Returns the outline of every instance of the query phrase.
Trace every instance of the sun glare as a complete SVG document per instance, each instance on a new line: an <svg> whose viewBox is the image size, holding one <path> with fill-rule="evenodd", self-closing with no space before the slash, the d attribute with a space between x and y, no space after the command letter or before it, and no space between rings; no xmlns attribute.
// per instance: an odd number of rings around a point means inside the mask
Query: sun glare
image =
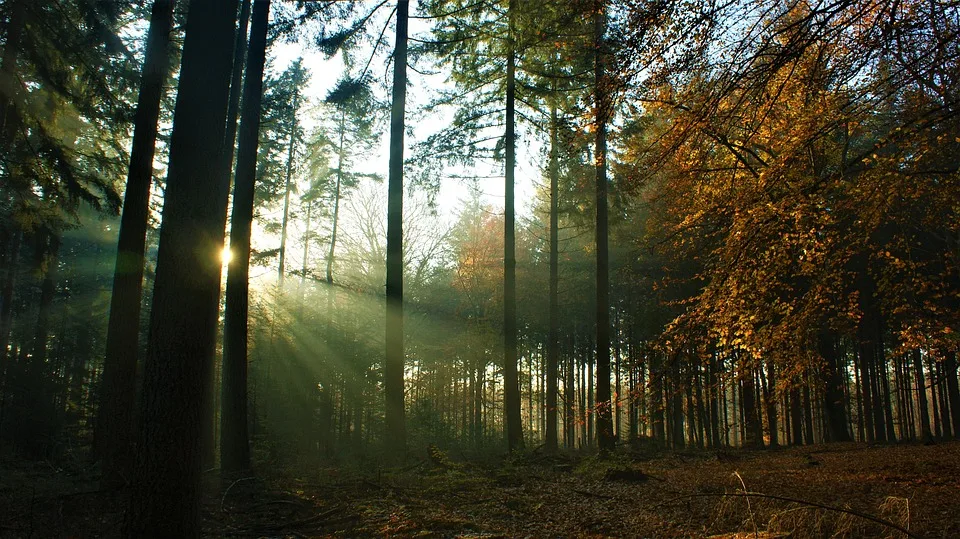
<svg viewBox="0 0 960 539"><path fill-rule="evenodd" d="M232 259L232 253L229 247L225 245L222 250L221 255L222 266L227 266Z"/></svg>

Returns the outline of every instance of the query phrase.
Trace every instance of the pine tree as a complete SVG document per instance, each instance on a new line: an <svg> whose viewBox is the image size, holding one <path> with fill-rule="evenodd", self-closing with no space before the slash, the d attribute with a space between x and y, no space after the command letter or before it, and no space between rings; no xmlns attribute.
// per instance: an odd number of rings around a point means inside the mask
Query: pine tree
<svg viewBox="0 0 960 539"><path fill-rule="evenodd" d="M227 273L224 325L224 351L222 393L221 437L221 471L227 476L250 468L247 387L249 289L249 273L251 230L253 216L263 80L270 4L270 0L254 0L250 42L247 55L242 114L239 129L239 142L230 231L230 247L232 254Z"/></svg>
<svg viewBox="0 0 960 539"><path fill-rule="evenodd" d="M170 38L175 1L171 0L155 0L152 10L134 128L134 134L119 234L104 370L95 444L101 458L103 472L101 488L119 487L129 478L135 449L133 415L135 400L135 374L139 356L139 325L143 283L144 255L148 222L150 189L153 182L153 164L164 81L168 77Z"/></svg>
<svg viewBox="0 0 960 539"><path fill-rule="evenodd" d="M385 447L390 448L396 460L403 460L406 449L406 437L404 391L404 317L403 294L403 217L404 139L406 104L409 0L398 0L396 12L396 35L393 59L394 63L390 133L390 157L389 161L386 264L386 351L384 369L384 379L386 406L386 418Z"/></svg>
<svg viewBox="0 0 960 539"><path fill-rule="evenodd" d="M204 435L204 407L208 400L208 382L213 367L210 355L216 335L206 322L208 310L217 308L221 268L220 253L224 235L220 207L225 207L228 194L220 179L235 31L237 1L192 0L189 8L170 152L147 353L145 358L139 432L126 534L147 537L199 537L200 530L201 441Z"/></svg>

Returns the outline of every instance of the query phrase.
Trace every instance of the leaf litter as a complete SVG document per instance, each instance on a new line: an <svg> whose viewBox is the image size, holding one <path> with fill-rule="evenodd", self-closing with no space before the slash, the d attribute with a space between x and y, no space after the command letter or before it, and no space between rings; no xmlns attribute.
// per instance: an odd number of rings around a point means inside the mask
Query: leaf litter
<svg viewBox="0 0 960 539"><path fill-rule="evenodd" d="M927 446L911 444L893 445L834 444L761 451L698 451L619 454L603 462L593 456L545 455L534 452L508 458L456 462L446 456L442 466L428 459L407 468L374 470L351 466L325 468L308 475L273 470L223 486L211 479L203 509L203 534L209 537L412 537L449 538L578 537L707 537L715 539L761 538L960 537L960 441ZM0 460L0 537L120 537L124 493L97 493L95 474L66 470L53 465Z"/></svg>

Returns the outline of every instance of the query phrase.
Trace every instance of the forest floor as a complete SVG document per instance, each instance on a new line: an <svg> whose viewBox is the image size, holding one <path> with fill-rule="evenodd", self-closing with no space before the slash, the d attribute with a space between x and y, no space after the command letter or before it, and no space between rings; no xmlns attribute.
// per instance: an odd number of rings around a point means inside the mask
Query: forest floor
<svg viewBox="0 0 960 539"><path fill-rule="evenodd" d="M242 478L204 499L204 535L211 537L708 537L720 538L893 537L960 538L960 441L929 446L840 444L762 451L729 450L623 454L601 463L595 457L549 456L534 451L517 458L458 461L455 455L423 451L423 459L399 471L351 466L323 469L310 475L279 473L268 479ZM115 537L121 534L122 494L97 494L93 474L47 463L40 464L0 459L0 537Z"/></svg>

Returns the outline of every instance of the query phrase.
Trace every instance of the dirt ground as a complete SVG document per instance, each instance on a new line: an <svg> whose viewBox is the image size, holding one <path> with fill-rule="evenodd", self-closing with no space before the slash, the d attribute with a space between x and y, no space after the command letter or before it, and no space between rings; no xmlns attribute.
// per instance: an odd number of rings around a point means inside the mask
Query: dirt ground
<svg viewBox="0 0 960 539"><path fill-rule="evenodd" d="M764 451L700 451L677 453L620 455L605 463L592 458L552 457L534 451L520 458L465 462L437 451L401 470L378 470L376 466L327 468L303 477L293 473L269 479L243 478L211 493L204 502L204 535L212 537L712 537L717 538L892 537L960 538L960 441L929 446L840 444ZM123 493L97 494L94 472L61 464L20 462L0 460L0 537L120 537Z"/></svg>

